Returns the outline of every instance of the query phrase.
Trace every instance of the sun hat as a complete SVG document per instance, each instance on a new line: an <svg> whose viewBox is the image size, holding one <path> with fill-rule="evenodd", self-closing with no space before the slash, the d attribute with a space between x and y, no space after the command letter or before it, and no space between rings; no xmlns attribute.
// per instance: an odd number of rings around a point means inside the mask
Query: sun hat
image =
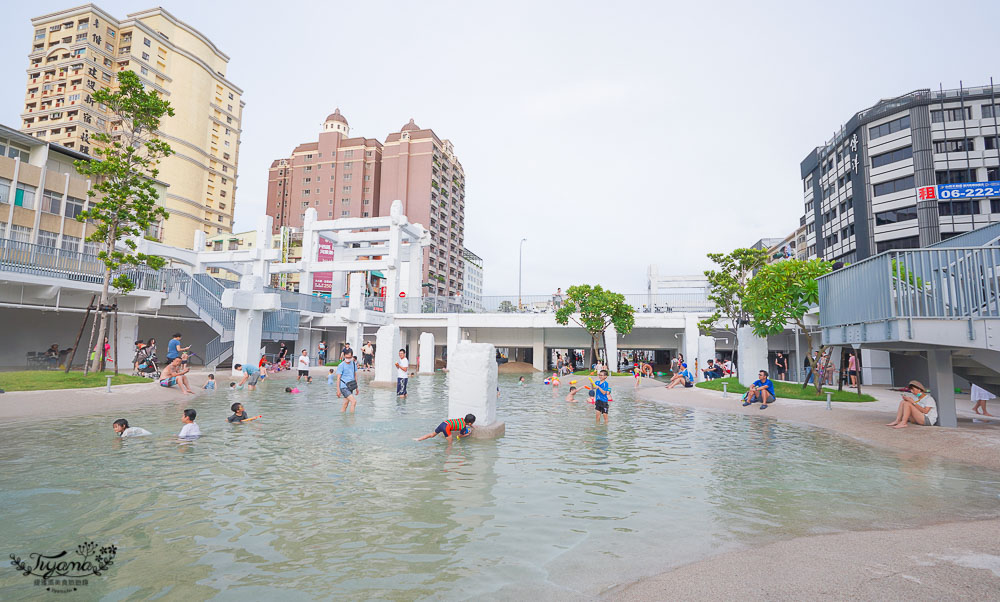
<svg viewBox="0 0 1000 602"><path fill-rule="evenodd" d="M920 381L916 380L912 380L908 382L908 387L915 387L925 392L927 392L926 388Z"/></svg>

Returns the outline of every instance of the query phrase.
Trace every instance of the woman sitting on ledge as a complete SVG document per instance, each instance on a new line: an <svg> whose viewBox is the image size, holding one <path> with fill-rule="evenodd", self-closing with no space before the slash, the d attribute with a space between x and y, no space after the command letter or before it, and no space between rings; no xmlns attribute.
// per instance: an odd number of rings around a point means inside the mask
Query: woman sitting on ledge
<svg viewBox="0 0 1000 602"><path fill-rule="evenodd" d="M914 398L909 395L903 394L902 399L898 407L897 416L895 421L886 425L896 428L906 428L909 422L919 425L930 426L935 425L938 416L935 401L924 386L918 380L911 380L908 385L909 391L918 397Z"/></svg>

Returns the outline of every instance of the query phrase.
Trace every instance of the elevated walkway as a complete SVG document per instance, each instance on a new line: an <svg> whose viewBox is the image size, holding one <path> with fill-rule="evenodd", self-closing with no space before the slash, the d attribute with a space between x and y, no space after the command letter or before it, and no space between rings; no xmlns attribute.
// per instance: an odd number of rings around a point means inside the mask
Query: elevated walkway
<svg viewBox="0 0 1000 602"><path fill-rule="evenodd" d="M955 425L953 374L957 374L995 393L1000 395L1000 224L992 224L924 248L888 251L819 278L819 322L824 344L860 346L893 351L926 353L928 359L932 391L942 406L941 425Z"/></svg>

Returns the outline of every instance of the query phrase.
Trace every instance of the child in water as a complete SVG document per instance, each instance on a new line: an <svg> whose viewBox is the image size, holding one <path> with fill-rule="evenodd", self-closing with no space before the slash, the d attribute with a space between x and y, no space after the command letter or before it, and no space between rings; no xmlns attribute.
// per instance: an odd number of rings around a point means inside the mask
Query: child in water
<svg viewBox="0 0 1000 602"><path fill-rule="evenodd" d="M296 387L286 387L285 390L286 393L296 394L297 393L301 393L301 391Z"/></svg>
<svg viewBox="0 0 1000 602"><path fill-rule="evenodd" d="M152 433L140 427L130 427L126 419L119 419L113 422L113 429L121 438L137 436L144 436L151 435Z"/></svg>
<svg viewBox="0 0 1000 602"><path fill-rule="evenodd" d="M524 385L525 387L525 379L522 375L520 378L519 376L519 385L523 387Z"/></svg>
<svg viewBox="0 0 1000 602"><path fill-rule="evenodd" d="M565 399L568 402L578 402L575 398L576 393L580 390L575 386L570 385L569 393Z"/></svg>
<svg viewBox="0 0 1000 602"><path fill-rule="evenodd" d="M208 390L215 390L215 378L214 374L208 374L208 380L204 385L203 389Z"/></svg>
<svg viewBox="0 0 1000 602"><path fill-rule="evenodd" d="M331 385L335 384L335 370L331 368L328 375L327 382L328 385Z"/></svg>
<svg viewBox="0 0 1000 602"><path fill-rule="evenodd" d="M248 416L243 405L239 403L233 403L230 409L235 413L226 419L230 423L239 423L252 421L263 417L259 415L255 417L248 417Z"/></svg>
<svg viewBox="0 0 1000 602"><path fill-rule="evenodd" d="M231 382L229 386L230 390L234 390L238 387L237 386L235 382Z"/></svg>
<svg viewBox="0 0 1000 602"><path fill-rule="evenodd" d="M464 418L450 419L444 421L439 424L435 431L413 440L420 441L435 437L439 433L444 435L450 444L452 441L452 434L457 433L458 439L470 435L476 418L473 414L467 414Z"/></svg>

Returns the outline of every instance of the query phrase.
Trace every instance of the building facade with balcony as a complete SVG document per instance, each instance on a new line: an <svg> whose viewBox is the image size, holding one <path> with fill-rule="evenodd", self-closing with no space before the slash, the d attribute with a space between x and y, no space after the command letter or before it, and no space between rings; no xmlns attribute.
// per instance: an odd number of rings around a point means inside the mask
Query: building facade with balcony
<svg viewBox="0 0 1000 602"><path fill-rule="evenodd" d="M461 296L463 308L469 310L482 312L483 308L483 279L484 275L483 264L483 260L479 256L467 249L463 249L464 270L463 287Z"/></svg>
<svg viewBox="0 0 1000 602"><path fill-rule="evenodd" d="M853 262L886 250L925 246L993 222L1000 222L1000 183L993 194L957 199L941 199L923 192L926 187L977 182L1000 182L1000 149L998 121L1000 85L933 91L925 89L882 101L850 118L830 141L812 150L800 165L803 189L804 214L799 223L806 229L805 256Z"/></svg>
<svg viewBox="0 0 1000 602"><path fill-rule="evenodd" d="M388 215L390 200L402 200L404 213L412 222L424 225L430 230L432 243L425 252L424 269L424 281L429 285L427 293L433 295L454 296L462 291L464 280L464 235L465 173L449 140L441 140L432 129L422 129L411 119L398 132L389 135L384 145L382 175L382 196L388 201L382 205L383 215Z"/></svg>
<svg viewBox="0 0 1000 602"><path fill-rule="evenodd" d="M34 32L27 73L27 88L20 130L42 141L53 142L83 153L92 153L96 143L92 137L99 132L114 135L118 127L108 110L92 100L96 89L115 89L117 71L130 70L136 73L147 89L154 90L171 103L176 115L162 119L159 134L176 153L162 161L158 178L171 186L161 201L172 217L162 224L161 241L190 249L196 229L210 235L231 232L237 185L242 109L241 89L225 78L229 58L204 35L160 7L138 12L120 20L91 4L32 18Z"/></svg>
<svg viewBox="0 0 1000 602"><path fill-rule="evenodd" d="M267 214L273 217L275 233L282 227L302 228L306 208L315 207L319 220L336 219L346 217L377 217L379 213L379 192L381 169L382 145L378 140L359 137L350 138L350 128L347 120L337 108L324 122L317 141L300 144L292 152L291 157L274 160L268 172Z"/></svg>
<svg viewBox="0 0 1000 602"><path fill-rule="evenodd" d="M73 161L90 158L80 152L24 134L12 128L0 125L0 237L23 243L35 244L48 249L97 255L97 243L87 243L84 239L95 231L93 225L77 221L75 217L89 206L91 181L76 172Z"/></svg>

